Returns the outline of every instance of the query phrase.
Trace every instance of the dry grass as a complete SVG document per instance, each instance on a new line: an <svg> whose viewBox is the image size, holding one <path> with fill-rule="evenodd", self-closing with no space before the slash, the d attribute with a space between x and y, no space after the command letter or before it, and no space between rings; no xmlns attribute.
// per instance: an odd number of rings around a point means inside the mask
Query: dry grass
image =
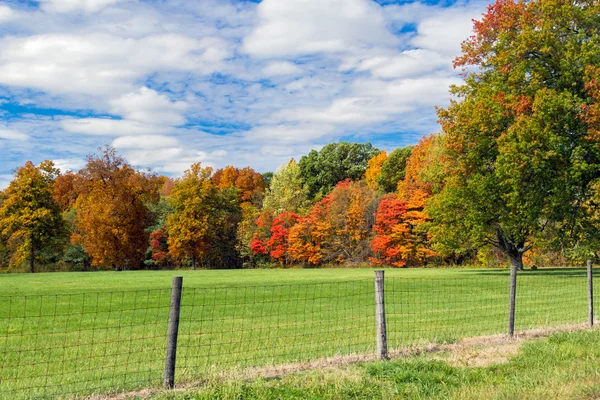
<svg viewBox="0 0 600 400"><path fill-rule="evenodd" d="M388 355L393 359L412 357L424 354L431 354L433 359L443 360L456 367L484 367L489 365L505 363L518 353L521 346L529 341L546 337L559 332L574 332L588 329L587 324L569 324L550 328L534 329L518 332L511 338L503 334L465 338L456 343L450 344L430 344L391 350ZM182 392L203 386L208 380L217 380L225 382L229 380L248 381L261 378L268 379L278 378L297 373L314 370L319 370L323 373L348 374L348 370L341 367L357 363L378 361L375 354L356 354L323 358L301 363L294 363L271 366L239 369L217 370L210 371L205 380L180 384L176 387L175 392ZM107 395L95 395L83 397L92 400L113 400L144 399L166 391L156 388L132 392Z"/></svg>

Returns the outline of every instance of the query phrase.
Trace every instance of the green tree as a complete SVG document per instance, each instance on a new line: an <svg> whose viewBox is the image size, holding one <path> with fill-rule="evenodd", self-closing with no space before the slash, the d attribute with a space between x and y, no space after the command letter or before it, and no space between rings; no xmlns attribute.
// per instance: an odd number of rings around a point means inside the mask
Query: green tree
<svg viewBox="0 0 600 400"><path fill-rule="evenodd" d="M312 199L316 196L322 197L329 193L339 182L349 179L356 181L362 179L368 166L368 161L382 151L372 146L371 143L354 143L340 142L327 144L319 151L313 150L307 155L302 157L299 164L302 176L309 190L309 195Z"/></svg>
<svg viewBox="0 0 600 400"><path fill-rule="evenodd" d="M308 198L308 189L301 175L301 171L297 162L293 158L286 164L280 166L271 179L270 186L267 190L263 203L263 209L272 211L276 216L286 211L291 211L295 213L303 213L310 205Z"/></svg>
<svg viewBox="0 0 600 400"><path fill-rule="evenodd" d="M440 161L445 163L447 175L444 187L429 205L428 210L436 224L431 230L438 245L455 242L475 247L490 244L507 254L511 261L511 276L516 280L516 270L523 268L522 255L531 248L533 240L550 225L569 223L573 235L582 227L574 222L584 223L581 205L588 201L592 184L600 178L600 139L593 132L586 118L586 110L597 106L597 101L589 92L589 78L584 71L600 67L600 1L537 0L533 1L499 1L491 5L481 21L475 22L475 35L463 43L463 54L454 64L464 68L465 82L451 90L456 97L447 109L440 109L438 113L443 130L445 153Z"/></svg>
<svg viewBox="0 0 600 400"><path fill-rule="evenodd" d="M408 147L398 148L391 152L386 160L381 167L380 173L376 180L379 188L387 193L395 192L398 184L405 176L405 170L407 161L411 154L413 146L406 146Z"/></svg>
<svg viewBox="0 0 600 400"><path fill-rule="evenodd" d="M59 206L53 198L54 182L59 173L51 161L44 161L38 167L29 161L25 165L17 170L14 178L5 192L5 198L0 207L0 234L6 238L6 242L12 253L11 264L16 265L28 259L30 272L34 274L36 259L41 252L50 248L62 247L65 243L66 231Z"/></svg>

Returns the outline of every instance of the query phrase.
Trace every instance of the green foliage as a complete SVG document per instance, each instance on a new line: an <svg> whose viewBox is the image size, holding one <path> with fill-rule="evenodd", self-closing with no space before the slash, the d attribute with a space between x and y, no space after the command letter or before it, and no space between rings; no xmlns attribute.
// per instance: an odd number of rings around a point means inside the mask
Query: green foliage
<svg viewBox="0 0 600 400"><path fill-rule="evenodd" d="M368 166L368 161L372 158L380 153L380 150L372 146L371 143L354 143L340 142L326 144L320 151L313 150L307 155L302 157L300 161L300 166L301 174L307 184L310 198L323 197L329 193L337 183L349 179L354 181L362 179Z"/></svg>
<svg viewBox="0 0 600 400"><path fill-rule="evenodd" d="M273 176L263 202L263 209L272 211L275 214L280 214L285 211L290 211L296 213L302 213L309 207L310 203L308 199L308 189L301 175L301 168L293 158L287 164L280 166Z"/></svg>
<svg viewBox="0 0 600 400"><path fill-rule="evenodd" d="M508 254L515 265L520 266L523 253L530 249L532 241L553 223L577 227L572 221L581 221L581 204L587 201L591 182L600 178L600 140L590 136L583 111L591 100L586 92L584 68L589 65L600 66L598 47L600 34L596 28L600 22L599 2L582 5L553 0L512 3L496 3L476 26L476 35L463 45L464 54L455 63L464 67L474 66L474 72L468 73L462 86L454 87L451 92L457 97L448 108L439 110L446 147L443 160L446 164L445 188L433 200L428 210L435 222L433 233L440 252L460 245L466 248L492 244ZM569 235L577 236L575 228Z"/></svg>
<svg viewBox="0 0 600 400"><path fill-rule="evenodd" d="M405 176L406 163L412 152L413 146L406 146L408 147L398 148L391 152L381 168L380 174L377 178L377 183L380 189L387 193L395 192L399 181L403 180Z"/></svg>

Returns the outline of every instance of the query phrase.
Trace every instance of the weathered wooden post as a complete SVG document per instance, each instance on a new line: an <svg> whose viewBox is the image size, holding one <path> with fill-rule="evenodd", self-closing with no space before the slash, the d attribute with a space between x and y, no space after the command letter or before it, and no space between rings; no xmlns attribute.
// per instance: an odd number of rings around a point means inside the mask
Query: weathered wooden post
<svg viewBox="0 0 600 400"><path fill-rule="evenodd" d="M513 338L514 332L515 313L516 297L517 275L517 268L515 265L511 265L510 274L510 302L509 307L508 330L508 335Z"/></svg>
<svg viewBox="0 0 600 400"><path fill-rule="evenodd" d="M593 263L591 259L587 259L587 268L588 290L588 312L589 324L592 328L594 324L594 315L593 292Z"/></svg>
<svg viewBox="0 0 600 400"><path fill-rule="evenodd" d="M175 380L176 358L178 331L180 315L181 298L182 288L182 276L174 276L172 282L172 287L170 305L170 309L168 329L166 356L164 375L164 386L170 389L174 388Z"/></svg>
<svg viewBox="0 0 600 400"><path fill-rule="evenodd" d="M377 352L377 358L383 360L388 359L387 350L387 337L385 313L384 290L384 270L380 270L375 272L375 292L376 314L376 330Z"/></svg>

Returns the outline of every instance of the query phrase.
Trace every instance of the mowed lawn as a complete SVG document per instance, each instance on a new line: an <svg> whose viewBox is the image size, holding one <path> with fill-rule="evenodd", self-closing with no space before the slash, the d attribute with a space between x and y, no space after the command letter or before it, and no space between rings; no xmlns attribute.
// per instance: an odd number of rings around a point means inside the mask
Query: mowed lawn
<svg viewBox="0 0 600 400"><path fill-rule="evenodd" d="M181 384L197 382L216 374L248 367L262 367L357 354L372 355L375 348L375 313L373 269L305 269L287 270L260 270L180 271L152 271L0 275L0 395L8 399L68 396L133 390L162 385L171 278L179 274L184 278L176 381ZM508 270L429 269L386 269L386 309L390 350L455 340L459 338L505 332L508 312ZM518 330L585 322L587 317L587 287L584 269L548 269L521 273L519 279L516 326Z"/></svg>

